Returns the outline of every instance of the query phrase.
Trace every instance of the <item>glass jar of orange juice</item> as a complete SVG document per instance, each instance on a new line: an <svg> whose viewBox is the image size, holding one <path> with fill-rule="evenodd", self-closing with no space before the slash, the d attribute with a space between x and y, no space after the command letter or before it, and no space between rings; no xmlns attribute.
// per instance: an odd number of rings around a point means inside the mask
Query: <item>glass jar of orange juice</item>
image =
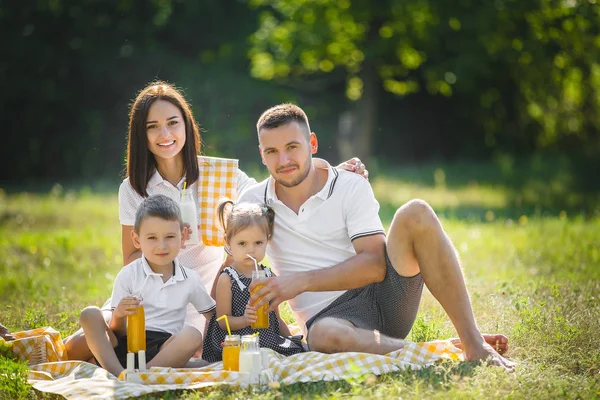
<svg viewBox="0 0 600 400"><path fill-rule="evenodd" d="M268 302L256 310L257 314L257 320L253 323L250 324L251 328L256 329L267 329L269 326L269 314L267 310L269 306ZM266 272L261 269L259 270L252 270L252 280L266 278ZM261 285L254 288L252 294L264 286L265 285Z"/></svg>
<svg viewBox="0 0 600 400"><path fill-rule="evenodd" d="M240 335L226 335L223 345L223 366L224 370L233 371L239 371L239 360L241 339Z"/></svg>
<svg viewBox="0 0 600 400"><path fill-rule="evenodd" d="M128 352L137 353L141 350L146 350L145 314L143 305L141 302L135 314L127 316L127 346Z"/></svg>

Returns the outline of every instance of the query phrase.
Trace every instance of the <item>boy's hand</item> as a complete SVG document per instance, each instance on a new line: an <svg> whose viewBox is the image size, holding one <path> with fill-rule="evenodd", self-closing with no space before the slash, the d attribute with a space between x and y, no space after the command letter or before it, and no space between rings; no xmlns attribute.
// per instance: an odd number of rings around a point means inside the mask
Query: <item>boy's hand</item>
<svg viewBox="0 0 600 400"><path fill-rule="evenodd" d="M125 317L129 315L133 315L137 313L137 310L140 304L140 300L136 297L132 296L129 296L122 298L118 305L115 309L113 313L115 318L121 318Z"/></svg>
<svg viewBox="0 0 600 400"><path fill-rule="evenodd" d="M257 318L256 309L252 306L249 304L247 304L244 315L248 327L252 323L256 322Z"/></svg>

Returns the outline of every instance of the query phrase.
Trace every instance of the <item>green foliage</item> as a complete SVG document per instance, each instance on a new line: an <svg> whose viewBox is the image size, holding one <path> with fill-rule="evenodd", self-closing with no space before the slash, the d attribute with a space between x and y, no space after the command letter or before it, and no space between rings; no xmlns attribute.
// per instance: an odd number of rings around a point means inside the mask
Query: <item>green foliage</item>
<svg viewBox="0 0 600 400"><path fill-rule="evenodd" d="M12 358L7 358L2 354L0 354L0 399L20 399L29 397L31 387L27 382L27 373L28 367L22 362L13 360Z"/></svg>
<svg viewBox="0 0 600 400"><path fill-rule="evenodd" d="M477 2L470 0L447 2L424 0L389 0L375 4L364 0L325 1L255 0L251 4L261 10L258 28L251 37L252 46L249 52L253 76L262 79L276 79L300 82L299 87L307 88L305 75L316 77L316 89L321 91L325 81L331 87L345 80L347 99L358 100L363 94L364 73L372 66L377 70L379 85L386 91L402 97L421 92L428 96L429 110L458 131L449 133L466 146L503 149L515 153L527 153L536 148L568 146L588 155L600 155L600 120L596 111L600 106L600 65L597 61L600 55L600 11L594 1L557 2L548 0ZM379 110L380 118L391 110Z"/></svg>

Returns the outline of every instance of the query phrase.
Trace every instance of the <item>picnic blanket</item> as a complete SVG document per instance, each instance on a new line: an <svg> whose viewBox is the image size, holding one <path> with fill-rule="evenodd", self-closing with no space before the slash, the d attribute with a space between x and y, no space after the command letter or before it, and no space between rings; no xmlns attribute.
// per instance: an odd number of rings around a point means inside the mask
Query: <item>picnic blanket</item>
<svg viewBox="0 0 600 400"><path fill-rule="evenodd" d="M233 385L244 386L248 385L248 376L244 373L225 371L221 362L201 368L188 369L152 368L145 373L140 374L143 384L123 381L97 366L81 361L66 361L62 360L32 365L27 380L38 390L62 395L68 399L88 398L111 398L120 399L155 392L183 389L199 389L221 385ZM431 365L441 359L463 360L462 351L452 345L449 340L423 343L411 343L401 349L385 355L378 355L354 352L331 354L308 352L285 357L269 349L265 349L266 360L265 366L260 375L260 385L275 387L299 382L330 381L357 377L370 373L379 375L407 368L416 369Z"/></svg>

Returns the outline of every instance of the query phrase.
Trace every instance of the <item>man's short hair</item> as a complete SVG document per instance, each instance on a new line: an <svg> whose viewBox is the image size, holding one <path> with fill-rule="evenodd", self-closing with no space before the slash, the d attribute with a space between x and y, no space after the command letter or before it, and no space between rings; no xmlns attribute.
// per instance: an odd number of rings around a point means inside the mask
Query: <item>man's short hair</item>
<svg viewBox="0 0 600 400"><path fill-rule="evenodd" d="M164 195L152 195L143 200L136 212L134 226L134 231L139 234L141 225L146 218L155 217L169 221L175 221L179 222L180 226L183 227L183 223L181 217L180 207L174 200Z"/></svg>
<svg viewBox="0 0 600 400"><path fill-rule="evenodd" d="M261 129L273 129L296 121L305 132L308 138L311 132L307 116L303 110L296 105L287 103L285 104L281 104L270 108L261 115L257 123L257 132L260 136Z"/></svg>

